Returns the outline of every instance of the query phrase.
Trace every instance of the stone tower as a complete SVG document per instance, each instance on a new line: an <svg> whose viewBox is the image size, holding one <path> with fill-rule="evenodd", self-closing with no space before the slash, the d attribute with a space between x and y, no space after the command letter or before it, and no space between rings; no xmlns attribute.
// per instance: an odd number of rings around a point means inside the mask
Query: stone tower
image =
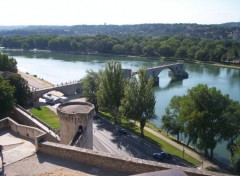
<svg viewBox="0 0 240 176"><path fill-rule="evenodd" d="M61 143L69 145L76 145L83 148L93 149L93 117L95 114L94 106L90 103L86 102L68 102L58 106L57 111L58 114L60 118L60 139Z"/></svg>

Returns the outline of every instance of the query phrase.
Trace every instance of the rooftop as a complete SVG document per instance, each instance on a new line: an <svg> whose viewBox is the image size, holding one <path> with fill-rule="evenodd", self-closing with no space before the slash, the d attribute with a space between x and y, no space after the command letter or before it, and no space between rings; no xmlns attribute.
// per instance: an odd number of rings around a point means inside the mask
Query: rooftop
<svg viewBox="0 0 240 176"><path fill-rule="evenodd" d="M92 109L93 111L94 107L92 104L85 102L68 102L63 104L58 107L58 111L62 112L60 113L73 114L88 114Z"/></svg>

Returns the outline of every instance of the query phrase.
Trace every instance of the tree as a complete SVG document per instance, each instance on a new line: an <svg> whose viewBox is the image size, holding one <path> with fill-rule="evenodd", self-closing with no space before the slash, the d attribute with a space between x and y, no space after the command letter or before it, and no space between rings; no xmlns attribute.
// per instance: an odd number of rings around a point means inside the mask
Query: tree
<svg viewBox="0 0 240 176"><path fill-rule="evenodd" d="M221 91L216 89L215 87L209 88L205 85L201 84L188 90L187 95L182 96L175 100L176 107L171 104L170 109L177 110L175 114L179 116L178 120L184 124L182 124L184 132L189 138L192 142L192 143L196 145L199 150L204 150L205 156L209 156L207 151L210 150L210 159L214 158L213 157L213 151L217 144L219 142L224 139L223 133L226 122L224 115L226 111L229 104L229 99L228 95L222 95Z"/></svg>
<svg viewBox="0 0 240 176"><path fill-rule="evenodd" d="M238 140L240 136L240 106L239 102L235 101L229 100L229 104L226 109L226 110L223 115L224 115L225 121L225 125L223 129L223 133L224 139L228 142L227 145L227 150L231 153L231 157L234 158L236 152L236 148Z"/></svg>
<svg viewBox="0 0 240 176"><path fill-rule="evenodd" d="M15 87L14 98L15 96L16 102L16 103L22 106L26 105L31 97L32 95L30 89L28 85L28 82L18 74L14 73L13 73L8 76L7 75L7 80L9 80L10 85L14 87Z"/></svg>
<svg viewBox="0 0 240 176"><path fill-rule="evenodd" d="M91 70L89 71L87 71L87 75L80 81L82 81L83 91L83 97L84 95L87 99L87 101L92 102L90 103L94 104L96 112L98 112L97 96L96 93L98 89L99 85L99 75L102 73L98 72L95 72Z"/></svg>
<svg viewBox="0 0 240 176"><path fill-rule="evenodd" d="M176 57L182 58L186 58L188 53L187 54L187 49L184 47L179 47L176 52Z"/></svg>
<svg viewBox="0 0 240 176"><path fill-rule="evenodd" d="M156 104L155 96L154 92L152 88L153 84L153 80L152 78L148 79L146 77L146 70L141 68L138 72L139 77L138 81L134 76L126 85L124 91L124 96L121 102L120 111L122 115L130 119L138 121L140 125L141 136L144 137L144 128L147 121L150 120L157 118L154 114L155 102Z"/></svg>
<svg viewBox="0 0 240 176"><path fill-rule="evenodd" d="M174 96L171 100L169 107L167 107L165 111L165 115L163 115L162 120L162 128L166 130L172 135L176 135L177 137L177 141L179 141L180 137L180 133L183 132L183 124L181 120L179 114L178 116L179 112L180 104L179 106L180 101L183 97L178 96ZM171 111L170 109L171 107Z"/></svg>
<svg viewBox="0 0 240 176"><path fill-rule="evenodd" d="M117 54L121 54L125 53L125 51L124 46L120 44L117 44L113 46L112 51Z"/></svg>
<svg viewBox="0 0 240 176"><path fill-rule="evenodd" d="M124 81L122 69L121 64L116 62L112 60L107 63L105 70L103 70L99 80L100 81L99 88L97 92L97 100L99 107L100 108L110 110L115 116L115 122L117 122L118 113L118 109L120 105L121 100L123 96L124 85Z"/></svg>
<svg viewBox="0 0 240 176"><path fill-rule="evenodd" d="M16 73L17 71L17 61L13 58L9 58L8 55L5 55L0 53L0 71L7 71Z"/></svg>
<svg viewBox="0 0 240 176"><path fill-rule="evenodd" d="M13 86L11 86L7 80L4 80L0 75L0 117L2 117L8 113L13 107L15 103L15 100L13 94L14 94L14 90L15 90Z"/></svg>
<svg viewBox="0 0 240 176"><path fill-rule="evenodd" d="M175 50L170 47L171 46L165 45L163 45L159 47L159 52L160 56L169 57L171 57L175 55Z"/></svg>

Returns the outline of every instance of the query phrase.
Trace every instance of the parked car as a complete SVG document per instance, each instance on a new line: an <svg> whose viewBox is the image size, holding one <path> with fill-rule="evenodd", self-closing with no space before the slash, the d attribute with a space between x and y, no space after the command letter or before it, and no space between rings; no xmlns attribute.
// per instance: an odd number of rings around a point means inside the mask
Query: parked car
<svg viewBox="0 0 240 176"><path fill-rule="evenodd" d="M172 155L168 153L164 152L159 152L161 153L153 153L153 158L159 161L161 161L165 159L171 159L172 157Z"/></svg>
<svg viewBox="0 0 240 176"><path fill-rule="evenodd" d="M122 128L118 130L118 133L125 135L127 135L127 131L124 129Z"/></svg>

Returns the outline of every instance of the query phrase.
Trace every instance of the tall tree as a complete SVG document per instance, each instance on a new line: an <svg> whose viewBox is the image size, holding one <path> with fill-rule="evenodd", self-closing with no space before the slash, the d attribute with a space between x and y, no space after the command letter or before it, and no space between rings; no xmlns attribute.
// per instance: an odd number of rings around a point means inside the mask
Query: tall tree
<svg viewBox="0 0 240 176"><path fill-rule="evenodd" d="M28 85L28 83L25 79L21 77L21 75L15 73L11 73L7 78L9 80L10 86L11 84L14 88L15 87L14 97L16 98L16 103L22 106L26 105L31 97L32 95L30 89Z"/></svg>
<svg viewBox="0 0 240 176"><path fill-rule="evenodd" d="M7 71L16 73L17 71L17 61L13 58L8 57L8 55L2 54L0 52L0 71Z"/></svg>
<svg viewBox="0 0 240 176"><path fill-rule="evenodd" d="M105 70L103 70L99 81L100 81L99 88L97 92L97 100L99 107L100 108L110 110L114 115L116 123L117 121L118 113L118 109L120 105L120 102L123 96L124 84L123 72L122 69L121 64L116 62L112 60L107 63Z"/></svg>
<svg viewBox="0 0 240 176"><path fill-rule="evenodd" d="M226 110L223 115L224 115L225 119L225 125L223 129L223 133L224 139L228 142L227 145L227 150L231 153L231 157L234 158L235 156L237 143L239 138L240 138L240 106L239 102L230 100L229 105L228 105Z"/></svg>
<svg viewBox="0 0 240 176"><path fill-rule="evenodd" d="M83 96L84 96L88 99L86 100L90 102L95 105L95 109L98 113L98 111L97 97L96 93L99 87L99 78L101 73L99 72L95 72L91 70L89 71L87 71L87 75L80 81L82 81L83 91Z"/></svg>
<svg viewBox="0 0 240 176"><path fill-rule="evenodd" d="M14 94L14 90L15 90L13 86L11 86L7 80L4 80L0 75L0 117L2 117L8 113L13 107L15 103L15 100L13 94Z"/></svg>
<svg viewBox="0 0 240 176"><path fill-rule="evenodd" d="M163 115L162 120L162 128L166 130L172 135L176 135L177 137L177 141L179 141L180 137L180 135L183 131L183 123L179 116L180 104L179 105L180 101L185 97L175 96L171 99L169 107L167 107L165 111L165 115Z"/></svg>
<svg viewBox="0 0 240 176"><path fill-rule="evenodd" d="M183 123L184 132L188 136L190 141L197 146L197 148L204 151L206 156L209 156L208 151L210 149L210 159L214 158L213 157L213 151L217 144L219 142L224 139L223 132L223 128L226 124L226 121L224 115L226 111L229 104L229 99L228 95L222 95L221 91L216 89L215 87L209 88L205 85L201 84L188 90L187 95L181 96L181 98L176 99L175 104L178 106L170 106L173 110L177 109L176 113L179 117L178 116L179 121Z"/></svg>
<svg viewBox="0 0 240 176"><path fill-rule="evenodd" d="M156 102L154 92L152 88L153 84L153 78L147 79L146 74L146 70L141 68L138 72L139 77L138 81L135 76L126 84L124 91L124 96L121 102L120 111L122 115L130 119L138 121L140 124L141 136L144 137L144 128L147 121L150 120L157 118L154 114L155 104Z"/></svg>

